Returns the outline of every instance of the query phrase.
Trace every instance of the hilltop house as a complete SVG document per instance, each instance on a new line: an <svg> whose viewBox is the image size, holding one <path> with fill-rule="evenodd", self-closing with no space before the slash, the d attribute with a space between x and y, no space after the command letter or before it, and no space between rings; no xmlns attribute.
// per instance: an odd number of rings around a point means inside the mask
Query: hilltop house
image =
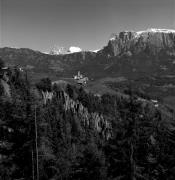
<svg viewBox="0 0 175 180"><path fill-rule="evenodd" d="M78 73L78 74L74 76L74 80L76 80L78 84L86 84L88 80L88 77L84 77L80 72L79 70Z"/></svg>

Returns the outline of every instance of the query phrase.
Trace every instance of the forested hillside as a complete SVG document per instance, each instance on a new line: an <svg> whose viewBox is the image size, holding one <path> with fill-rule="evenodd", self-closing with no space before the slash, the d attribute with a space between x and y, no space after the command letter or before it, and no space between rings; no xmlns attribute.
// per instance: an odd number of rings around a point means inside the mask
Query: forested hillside
<svg viewBox="0 0 175 180"><path fill-rule="evenodd" d="M41 81L34 86L28 81L28 73L17 68L12 68L1 75L0 90L0 179L5 180L36 180L90 180L88 179L97 180L158 180L163 179L171 180L175 179L175 127L173 115L168 116L157 108L149 104L138 100L132 92L132 89L128 89L129 98L125 98L107 94L100 96L85 92L83 88L78 88L68 84L65 88L59 84L53 84L49 78L41 79ZM1 72L4 64L0 63Z"/></svg>

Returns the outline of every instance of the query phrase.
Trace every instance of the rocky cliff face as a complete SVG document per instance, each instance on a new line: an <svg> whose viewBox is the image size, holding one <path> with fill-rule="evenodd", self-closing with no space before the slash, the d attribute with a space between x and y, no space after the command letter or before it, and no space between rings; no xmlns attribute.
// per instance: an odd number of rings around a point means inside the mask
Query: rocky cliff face
<svg viewBox="0 0 175 180"><path fill-rule="evenodd" d="M64 102L63 106L64 106L65 111L70 111L75 115L81 118L81 124L83 128L91 127L100 134L102 135L102 137L108 140L112 135L112 126L110 122L104 117L105 116L96 112L90 113L87 108L82 105L82 103L77 100L76 101L70 98L68 94L67 93L63 91L55 92L43 92L42 90L42 94L43 102L45 105L55 97L59 100L58 101Z"/></svg>
<svg viewBox="0 0 175 180"><path fill-rule="evenodd" d="M118 33L120 34L115 34L109 41L108 45L100 52L104 53L108 53L109 56L117 56L125 54L129 55L129 56L137 54L141 52L146 52L147 54L156 55L162 51L166 52L168 55L172 54L172 56L175 52L175 30L154 29L147 29L149 30L136 32L130 31L126 31Z"/></svg>

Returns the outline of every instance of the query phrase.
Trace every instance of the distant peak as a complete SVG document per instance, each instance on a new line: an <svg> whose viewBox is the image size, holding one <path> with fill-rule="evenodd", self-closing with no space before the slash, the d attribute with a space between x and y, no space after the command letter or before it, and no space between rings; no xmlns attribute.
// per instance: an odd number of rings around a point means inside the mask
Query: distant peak
<svg viewBox="0 0 175 180"><path fill-rule="evenodd" d="M51 49L50 54L53 55L58 55L69 54L79 52L83 51L82 50L81 48L73 46L71 46L68 48L55 46Z"/></svg>
<svg viewBox="0 0 175 180"><path fill-rule="evenodd" d="M63 47L55 46L51 49L50 54L52 55L56 55L65 54L67 51L67 49Z"/></svg>

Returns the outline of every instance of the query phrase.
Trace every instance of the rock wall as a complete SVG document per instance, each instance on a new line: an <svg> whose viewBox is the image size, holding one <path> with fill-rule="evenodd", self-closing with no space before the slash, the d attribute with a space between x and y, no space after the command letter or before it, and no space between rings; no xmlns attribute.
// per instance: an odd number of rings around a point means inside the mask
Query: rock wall
<svg viewBox="0 0 175 180"><path fill-rule="evenodd" d="M108 50L109 54L112 56L116 56L120 55L129 51L130 52L133 54L136 54L141 52L147 50L152 54L155 55L161 51L162 50L168 51L166 52L169 53L175 53L175 33L171 32L166 33L168 32L159 31L147 30L149 31L137 32L120 32L120 33L113 36L110 40L108 44L103 50L104 51Z"/></svg>
<svg viewBox="0 0 175 180"><path fill-rule="evenodd" d="M64 102L63 106L64 106L65 111L71 110L71 111L79 117L80 117L82 126L85 128L88 127L92 127L100 134L106 139L109 139L112 135L112 127L110 123L106 119L103 115L96 112L92 113L88 112L88 109L83 106L82 103L77 100L75 101L69 97L69 96L66 92L62 91L60 91L56 93L50 92L42 92L42 93L44 104L47 104L47 102L51 101L54 96L56 96L56 98L62 102Z"/></svg>

